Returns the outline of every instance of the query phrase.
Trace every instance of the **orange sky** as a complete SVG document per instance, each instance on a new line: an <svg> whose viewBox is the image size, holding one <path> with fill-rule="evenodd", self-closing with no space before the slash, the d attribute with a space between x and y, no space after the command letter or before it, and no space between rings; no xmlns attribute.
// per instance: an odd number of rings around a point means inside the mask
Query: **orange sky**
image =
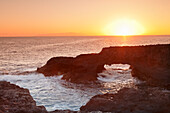
<svg viewBox="0 0 170 113"><path fill-rule="evenodd" d="M136 21L142 25L145 29L144 35L170 35L170 0L0 0L0 36L22 36L53 35L108 35L104 32L104 28L115 21L123 18L131 20L131 19Z"/></svg>

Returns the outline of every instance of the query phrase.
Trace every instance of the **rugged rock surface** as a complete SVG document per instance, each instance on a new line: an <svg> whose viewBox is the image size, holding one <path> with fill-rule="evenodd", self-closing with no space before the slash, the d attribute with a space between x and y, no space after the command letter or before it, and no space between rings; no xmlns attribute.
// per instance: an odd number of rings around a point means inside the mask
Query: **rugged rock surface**
<svg viewBox="0 0 170 113"><path fill-rule="evenodd" d="M100 53L96 54L83 54L76 57L75 58L71 57L55 57L51 59L42 67L37 69L38 72L42 73L46 76L51 76L60 74L64 74L63 79L73 82L77 82L92 81L97 80L98 75L96 74L103 71L104 69L104 65L106 64L110 65L111 64L127 64L131 65L132 71L132 76L137 77L142 80L146 80L148 84L158 86L163 86L169 88L170 86L170 44L164 44L162 45L158 45L136 46L113 47L104 48Z"/></svg>
<svg viewBox="0 0 170 113"><path fill-rule="evenodd" d="M127 88L123 88L125 89L121 89L118 93L114 94L111 94L97 95L93 97L92 98L85 106L83 106L80 108L81 112L101 111L104 112L123 113L170 113L170 92L166 92L158 89L152 89L154 88L148 89L142 89L144 90L139 89Z"/></svg>
<svg viewBox="0 0 170 113"><path fill-rule="evenodd" d="M50 113L88 113L86 112L95 113L109 112L118 113L169 113L170 111L170 92L165 90L161 90L158 88L143 87L143 89L139 89L127 88L121 89L118 93L114 94L110 94L98 95L94 96L86 105L81 107L79 111L61 110L57 110L49 112ZM36 104L32 97L27 89L21 88L18 86L4 81L0 81L0 113L47 113L45 107L41 106L36 106Z"/></svg>
<svg viewBox="0 0 170 113"><path fill-rule="evenodd" d="M28 89L20 88L19 86L12 84L8 83L10 82L0 81L0 113L47 113L47 112L44 106L36 106L36 103L31 96Z"/></svg>

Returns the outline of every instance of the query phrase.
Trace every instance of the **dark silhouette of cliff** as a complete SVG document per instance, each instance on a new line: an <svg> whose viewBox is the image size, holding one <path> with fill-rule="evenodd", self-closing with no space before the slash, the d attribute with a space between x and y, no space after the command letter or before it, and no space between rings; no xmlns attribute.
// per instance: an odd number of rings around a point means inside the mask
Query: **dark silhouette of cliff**
<svg viewBox="0 0 170 113"><path fill-rule="evenodd" d="M101 52L100 53L92 54L83 54L76 57L56 57L52 58L42 67L37 69L38 72L42 73L46 76L51 76L61 74L63 74L63 79L76 83L88 81L93 81L97 80L98 75L96 74L103 71L104 70L104 66L105 64L109 65L114 64L127 64L131 65L132 71L132 76L146 81L149 85L169 87L170 83L170 44L163 44L161 45L155 45L137 46L111 47L103 48Z"/></svg>

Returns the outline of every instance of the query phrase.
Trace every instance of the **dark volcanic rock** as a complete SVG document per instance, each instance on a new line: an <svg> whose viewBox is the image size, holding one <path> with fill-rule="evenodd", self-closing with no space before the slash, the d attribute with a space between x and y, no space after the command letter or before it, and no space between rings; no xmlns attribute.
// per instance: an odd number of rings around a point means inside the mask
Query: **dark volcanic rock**
<svg viewBox="0 0 170 113"><path fill-rule="evenodd" d="M139 79L147 81L149 85L161 86L169 88L170 84L170 44L165 44L163 45L154 45L140 46L136 46L112 47L104 48L100 53L96 54L86 54L80 55L74 58L72 57L56 57L51 59L42 67L37 69L38 72L42 73L47 76L52 75L64 74L63 79L73 82L92 81L97 80L98 75L96 74L104 70L104 65L106 64L110 65L111 64L127 64L131 65L132 71L132 76L134 77L138 77Z"/></svg>
<svg viewBox="0 0 170 113"><path fill-rule="evenodd" d="M74 58L70 57L56 57L52 58L48 61L46 65L42 67L37 69L38 72L42 73L47 76L51 76L60 74L67 73L71 71L73 67L72 68L73 64Z"/></svg>
<svg viewBox="0 0 170 113"><path fill-rule="evenodd" d="M29 90L22 88L19 87L19 86L12 84L8 83L10 82L0 81L0 113L47 113L47 112L44 106L36 106L36 102L34 101L29 92Z"/></svg>
<svg viewBox="0 0 170 113"><path fill-rule="evenodd" d="M127 88L122 89L116 94L111 94L97 95L93 97L92 98L86 105L81 107L79 111L61 110L57 110L49 112L50 113L85 113L89 112L96 113L106 112L121 113L169 113L170 111L170 92L165 90L165 91L161 90L157 88L144 87L143 89L139 89ZM42 106L36 106L36 103L31 96L28 90L20 87L16 85L4 81L0 81L0 113L47 113L46 109Z"/></svg>
<svg viewBox="0 0 170 113"><path fill-rule="evenodd" d="M117 94L107 94L94 96L85 106L83 106L80 108L81 112L101 111L105 112L124 113L170 113L170 92L163 92L162 90L156 89L145 89L141 90L141 89L123 88L125 89L121 89Z"/></svg>

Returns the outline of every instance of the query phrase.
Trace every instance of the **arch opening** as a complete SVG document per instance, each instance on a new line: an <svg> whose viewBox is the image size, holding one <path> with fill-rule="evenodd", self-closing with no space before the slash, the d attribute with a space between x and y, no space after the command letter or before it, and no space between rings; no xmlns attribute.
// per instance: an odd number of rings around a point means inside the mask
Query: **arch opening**
<svg viewBox="0 0 170 113"><path fill-rule="evenodd" d="M113 82L113 81L116 82L128 82L130 80L135 79L131 76L131 72L132 70L130 69L130 65L128 64L113 64L109 65L105 64L104 67L105 71L104 69L101 73L98 73L99 77L98 76L98 80L106 82L110 82L108 81Z"/></svg>

